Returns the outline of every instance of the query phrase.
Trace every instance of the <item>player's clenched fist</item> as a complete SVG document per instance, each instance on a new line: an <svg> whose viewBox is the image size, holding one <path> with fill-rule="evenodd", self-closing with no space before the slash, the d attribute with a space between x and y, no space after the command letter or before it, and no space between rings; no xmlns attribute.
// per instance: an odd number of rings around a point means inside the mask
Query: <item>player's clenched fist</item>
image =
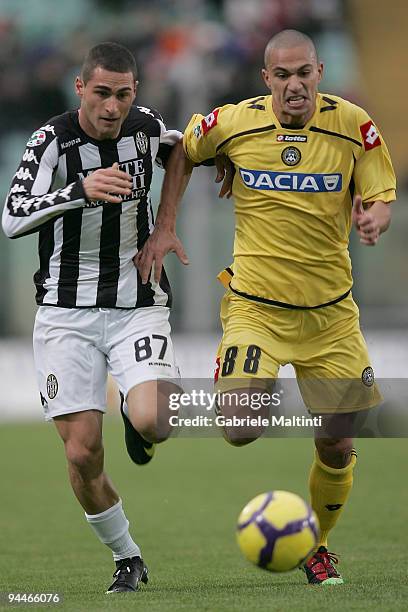
<svg viewBox="0 0 408 612"><path fill-rule="evenodd" d="M374 246L377 242L380 235L380 225L378 220L375 215L371 213L369 209L365 210L363 206L361 195L356 195L353 200L352 221L357 230L360 237L360 243L370 246Z"/></svg>
<svg viewBox="0 0 408 612"><path fill-rule="evenodd" d="M99 169L95 171L83 180L83 186L85 191L86 197L89 201L97 201L102 200L111 203L122 203L122 195L127 195L131 194L132 182L131 176L125 172L119 170L118 163L114 163L111 168Z"/></svg>

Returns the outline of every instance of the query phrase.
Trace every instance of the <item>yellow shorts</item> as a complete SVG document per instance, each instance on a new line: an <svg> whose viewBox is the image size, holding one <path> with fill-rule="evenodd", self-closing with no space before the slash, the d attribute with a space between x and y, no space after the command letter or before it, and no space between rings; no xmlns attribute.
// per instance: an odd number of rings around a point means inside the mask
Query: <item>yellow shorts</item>
<svg viewBox="0 0 408 612"><path fill-rule="evenodd" d="M304 402L309 410L314 413L352 412L369 408L381 403L382 397L375 383L366 345L359 326L359 311L351 295L336 304L315 310L295 310L265 305L238 296L228 289L222 300L221 313L223 336L218 350L216 380L216 388L222 392L244 387L265 388L278 376L279 366L289 363L294 366L300 391Z"/></svg>

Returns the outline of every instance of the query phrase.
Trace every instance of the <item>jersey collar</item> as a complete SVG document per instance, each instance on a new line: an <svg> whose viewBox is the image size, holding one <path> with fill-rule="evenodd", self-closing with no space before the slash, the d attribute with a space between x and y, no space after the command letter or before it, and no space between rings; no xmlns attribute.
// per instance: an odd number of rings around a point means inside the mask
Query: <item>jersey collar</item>
<svg viewBox="0 0 408 612"><path fill-rule="evenodd" d="M322 97L323 94L317 93L316 100L316 105L315 110L313 114L307 123L301 128L293 128L286 125L282 125L273 110L272 103L272 94L269 98L268 104L270 113L273 119L273 123L277 126L278 129L286 130L290 130L291 132L302 131L306 130L312 125L316 122L316 116L320 113L320 109Z"/></svg>

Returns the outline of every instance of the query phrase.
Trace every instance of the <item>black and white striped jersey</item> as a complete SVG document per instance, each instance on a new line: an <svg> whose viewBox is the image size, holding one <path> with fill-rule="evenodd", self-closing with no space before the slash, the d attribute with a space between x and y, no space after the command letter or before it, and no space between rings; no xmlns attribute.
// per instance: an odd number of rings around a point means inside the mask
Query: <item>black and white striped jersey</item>
<svg viewBox="0 0 408 612"><path fill-rule="evenodd" d="M117 139L97 141L91 138L80 128L77 111L67 112L52 119L32 135L28 142L20 165L14 177L5 205L2 220L3 228L7 236L15 238L39 231L39 248L40 268L33 277L37 289L36 300L39 305L51 305L63 307L100 307L135 308L156 305L171 306L171 291L164 269L159 283L155 282L152 274L148 283L143 285L132 260L154 228L150 194L154 161L158 165L164 167L172 147L183 135L175 130L167 130L160 116L155 110L133 105ZM129 196L124 196L121 204L86 201L82 181L88 174L100 168L110 167L116 161L120 169L132 175L133 189Z"/></svg>

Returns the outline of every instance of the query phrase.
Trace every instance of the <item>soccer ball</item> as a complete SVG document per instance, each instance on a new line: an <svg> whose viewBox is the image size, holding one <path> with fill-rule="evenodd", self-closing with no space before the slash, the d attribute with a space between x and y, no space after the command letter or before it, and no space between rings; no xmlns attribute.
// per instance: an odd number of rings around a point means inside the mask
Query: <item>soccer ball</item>
<svg viewBox="0 0 408 612"><path fill-rule="evenodd" d="M247 559L261 568L274 572L282 572L291 570L299 566L306 560L317 544L319 535L319 525L317 517L309 505L300 497L293 493L285 491L273 491L258 495L245 506L238 519L237 530L237 538L239 547Z"/></svg>

